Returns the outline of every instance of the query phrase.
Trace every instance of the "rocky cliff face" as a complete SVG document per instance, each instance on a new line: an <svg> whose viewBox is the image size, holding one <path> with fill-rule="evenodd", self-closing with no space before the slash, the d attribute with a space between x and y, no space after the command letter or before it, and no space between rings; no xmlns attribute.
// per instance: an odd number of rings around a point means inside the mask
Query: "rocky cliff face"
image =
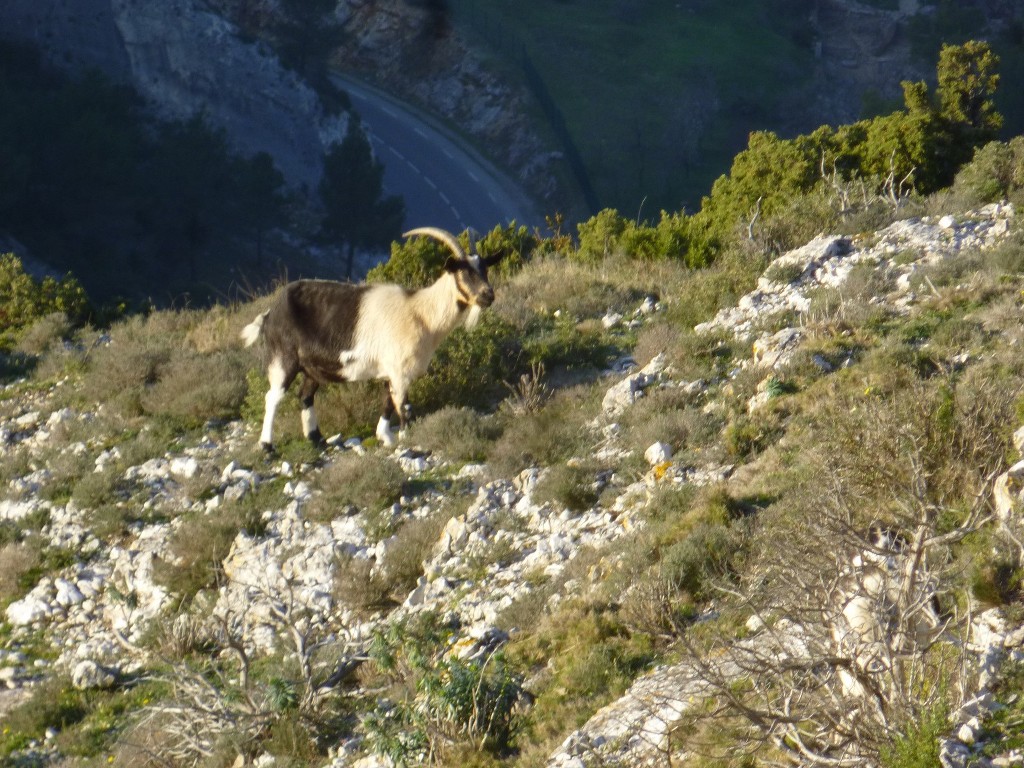
<svg viewBox="0 0 1024 768"><path fill-rule="evenodd" d="M934 63L918 61L913 52L909 32L915 20L923 20L935 13L935 7L913 0L900 0L896 9L885 9L853 0L818 0L811 11L811 23L817 37L816 52L820 67L820 83L816 91L815 113L825 122L835 124L855 121L862 116L864 95L869 93L896 104L902 103L901 80L930 80L934 78ZM1014 8L1002 0L975 0L964 5L973 6L992 29L1000 29L1014 18Z"/></svg>
<svg viewBox="0 0 1024 768"><path fill-rule="evenodd" d="M334 62L339 69L355 74L457 125L459 129L479 143L498 164L511 171L525 189L541 200L558 200L564 206L565 192L560 186L562 154L542 138L526 110L530 96L508 84L484 65L477 50L450 27L443 12L430 9L430 4L391 0L370 3L363 0L339 0L334 16L343 28L344 40L335 53ZM255 36L272 37L274 24L280 19L280 10L275 0L214 0L213 5L224 15Z"/></svg>
<svg viewBox="0 0 1024 768"><path fill-rule="evenodd" d="M131 83L165 118L186 119L201 113L213 126L224 129L237 150L247 155L268 151L291 185L314 187L320 178L323 148L344 136L345 118L326 116L313 90L279 65L276 57L264 45L242 41L235 26L194 0L12 0L0 5L0 29L6 38L38 44L49 60L72 71L96 68L117 79Z"/></svg>

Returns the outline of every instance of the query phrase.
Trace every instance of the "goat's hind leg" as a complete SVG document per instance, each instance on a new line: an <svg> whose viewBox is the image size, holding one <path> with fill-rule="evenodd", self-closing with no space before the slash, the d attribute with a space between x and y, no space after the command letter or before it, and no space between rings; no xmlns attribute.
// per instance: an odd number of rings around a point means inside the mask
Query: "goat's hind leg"
<svg viewBox="0 0 1024 768"><path fill-rule="evenodd" d="M267 374L270 386L265 398L265 410L263 424L260 439L260 445L266 453L274 452L272 437L273 422L277 407L283 398L288 387L294 379L298 372L296 364L286 362L279 358L275 358L269 365Z"/></svg>
<svg viewBox="0 0 1024 768"><path fill-rule="evenodd" d="M299 392L300 399L302 406L301 419L304 436L316 446L323 446L324 440L319 427L317 418L314 408L314 397L320 386L319 382L310 377L308 373L304 373L303 382Z"/></svg>

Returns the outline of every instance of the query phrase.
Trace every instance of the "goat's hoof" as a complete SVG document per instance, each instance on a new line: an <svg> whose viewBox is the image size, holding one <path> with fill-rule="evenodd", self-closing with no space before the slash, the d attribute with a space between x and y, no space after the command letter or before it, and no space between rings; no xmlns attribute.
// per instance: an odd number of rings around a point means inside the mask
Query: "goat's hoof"
<svg viewBox="0 0 1024 768"><path fill-rule="evenodd" d="M262 450L265 455L270 456L276 455L276 450L273 444L261 441L260 446Z"/></svg>
<svg viewBox="0 0 1024 768"><path fill-rule="evenodd" d="M322 434L318 428L306 436L309 441L317 448L324 449L327 444Z"/></svg>

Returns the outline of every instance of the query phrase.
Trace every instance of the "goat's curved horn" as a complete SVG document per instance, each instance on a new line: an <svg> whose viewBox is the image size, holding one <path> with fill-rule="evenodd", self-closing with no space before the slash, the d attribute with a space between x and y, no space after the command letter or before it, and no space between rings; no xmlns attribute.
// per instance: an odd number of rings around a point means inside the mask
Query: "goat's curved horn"
<svg viewBox="0 0 1024 768"><path fill-rule="evenodd" d="M465 252L455 236L448 232L442 229L433 227L416 228L404 233L402 237L409 237L415 235L421 235L433 237L447 245L453 252L457 258L466 261L467 257Z"/></svg>

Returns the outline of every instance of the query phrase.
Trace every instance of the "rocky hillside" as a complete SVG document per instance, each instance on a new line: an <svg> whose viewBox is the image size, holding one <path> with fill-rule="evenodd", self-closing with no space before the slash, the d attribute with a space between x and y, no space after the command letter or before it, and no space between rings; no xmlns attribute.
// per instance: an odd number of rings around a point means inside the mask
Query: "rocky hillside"
<svg viewBox="0 0 1024 768"><path fill-rule="evenodd" d="M501 282L491 321L456 338L412 401L421 405L463 392L443 377L473 373L476 345L531 354L534 363L497 405L475 412L458 399L421 417L394 453L365 437L378 400L376 389L338 388L322 405L322 425L346 425L321 454L299 439L297 407L281 415L280 455L267 459L254 448L264 385L255 359L237 350L237 332L261 307L156 313L48 347L32 375L0 389L0 759L15 765L553 765L679 765L744 753L753 765L803 753L845 765L912 765L900 756L941 749L943 765L1019 765L1024 623L1020 609L1022 520L1020 314L1022 242L1011 204L951 212L934 207L865 235L824 235L766 265L749 255L702 272L617 257L592 267L550 252Z"/></svg>
<svg viewBox="0 0 1024 768"><path fill-rule="evenodd" d="M236 26L198 1L148 2L144 0L88 0L84 2L13 0L0 6L0 25L4 39L28 42L38 46L50 61L76 72L96 68L118 81L130 83L166 119L187 120L200 113L214 126L226 131L236 150L245 155L268 152L291 185L314 188L319 181L324 149L345 136L345 117L327 114L314 91L293 73L284 69L268 46L242 40Z"/></svg>

